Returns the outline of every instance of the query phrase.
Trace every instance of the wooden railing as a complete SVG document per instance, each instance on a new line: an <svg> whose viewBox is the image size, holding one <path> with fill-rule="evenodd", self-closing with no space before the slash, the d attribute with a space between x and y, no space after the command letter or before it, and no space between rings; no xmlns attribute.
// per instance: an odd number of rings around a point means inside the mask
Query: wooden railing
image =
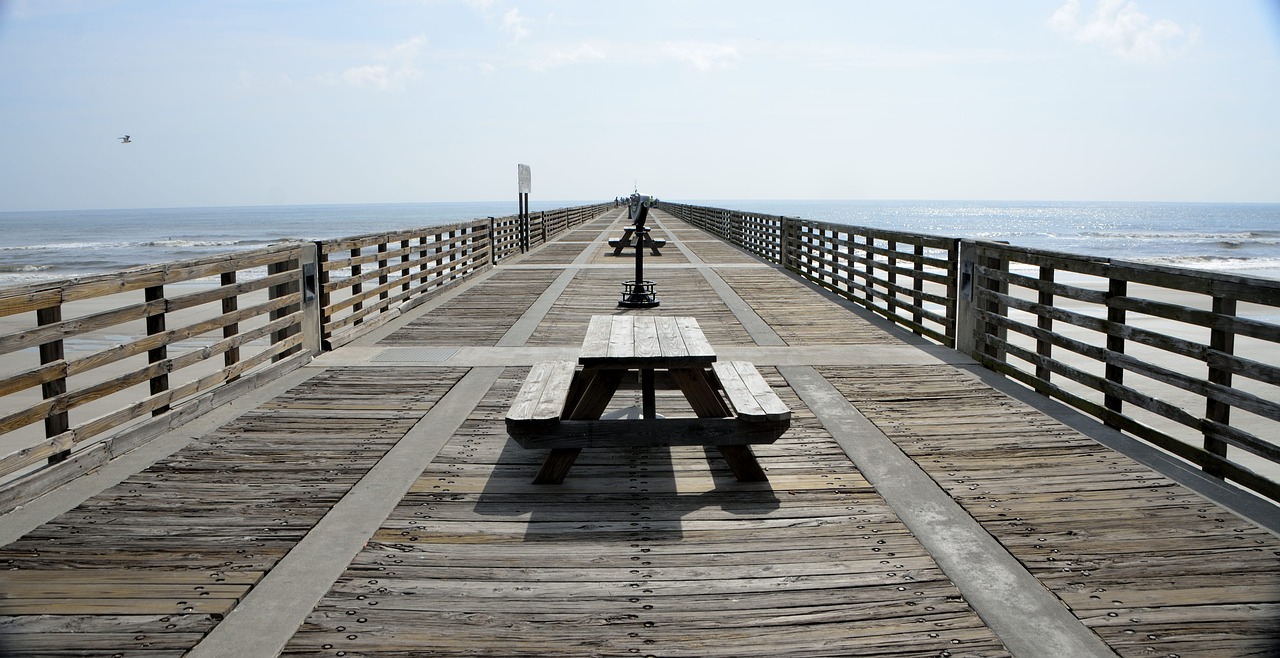
<svg viewBox="0 0 1280 658"><path fill-rule="evenodd" d="M536 234L539 243L613 208L611 202L540 212L535 223L515 216L316 242L285 243L273 247L84 278L0 289L0 410L0 514L243 393L304 364L321 351L345 344L436 295L529 248L528 237Z"/></svg>
<svg viewBox="0 0 1280 658"><path fill-rule="evenodd" d="M719 236L768 261L777 263L821 286L923 336L952 347L955 341L958 239L804 220L800 219L662 202L662 209L690 223Z"/></svg>
<svg viewBox="0 0 1280 658"><path fill-rule="evenodd" d="M757 256L774 263L783 263L783 225L787 218L775 216L707 207L661 202L660 207L665 211L713 234L723 238Z"/></svg>
<svg viewBox="0 0 1280 658"><path fill-rule="evenodd" d="M0 355L20 365L16 371L0 373L0 397L4 402L0 436L25 445L0 457L0 482L28 475L23 486L0 490L0 510L6 510L23 497L58 484L185 421L241 391L305 363L302 261L314 247L303 242L282 246L79 279L0 289ZM53 475L48 465L66 463ZM223 389L225 395L209 396L214 389Z"/></svg>
<svg viewBox="0 0 1280 658"><path fill-rule="evenodd" d="M1280 355L1280 281L1163 267L967 240L963 245L960 348L986 366L1091 415L1113 427L1196 464L1209 473L1235 482L1280 501L1280 484L1255 472L1257 465L1280 465Z"/></svg>
<svg viewBox="0 0 1280 658"><path fill-rule="evenodd" d="M1270 498L1280 501L1280 488L1274 476L1260 475L1256 470L1276 471L1280 456L1280 336L1280 282L1014 247L1004 244L840 225L663 201L660 208L761 258L779 265L918 334L969 354L983 365L1091 415L1110 426Z"/></svg>
<svg viewBox="0 0 1280 658"><path fill-rule="evenodd" d="M425 299L430 294L459 283L492 267L488 220L391 233L363 235L318 243L320 283L321 333L325 349L336 348L393 319Z"/></svg>
<svg viewBox="0 0 1280 658"><path fill-rule="evenodd" d="M542 244L564 232L582 224L589 220L614 207L611 203L555 209L551 210L531 213L528 232L529 238L526 249Z"/></svg>
<svg viewBox="0 0 1280 658"><path fill-rule="evenodd" d="M489 218L490 234L490 247L495 265L502 260L519 254L523 252L522 241L522 230L520 217L513 215L496 218Z"/></svg>

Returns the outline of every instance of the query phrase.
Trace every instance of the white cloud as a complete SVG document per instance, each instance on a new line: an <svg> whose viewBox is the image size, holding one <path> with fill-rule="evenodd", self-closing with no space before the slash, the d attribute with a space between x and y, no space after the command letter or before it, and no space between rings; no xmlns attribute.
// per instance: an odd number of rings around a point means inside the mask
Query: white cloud
<svg viewBox="0 0 1280 658"><path fill-rule="evenodd" d="M602 47L591 43L578 44L555 47L528 64L529 68L535 71L542 72L555 68L581 63L606 59L607 53Z"/></svg>
<svg viewBox="0 0 1280 658"><path fill-rule="evenodd" d="M733 61L739 58L739 53L736 47L722 44L704 43L677 43L670 42L663 44L662 52L672 59L685 62L702 71L728 68Z"/></svg>
<svg viewBox="0 0 1280 658"><path fill-rule="evenodd" d="M520 14L518 9L513 7L504 12L501 19L502 30L511 36L513 42L517 42L530 35L530 31L527 26L527 18Z"/></svg>
<svg viewBox="0 0 1280 658"><path fill-rule="evenodd" d="M397 44L377 57L375 63L349 67L339 77L339 81L357 88L386 91L403 89L408 83L422 75L416 66L419 53L426 47L427 39L420 35Z"/></svg>
<svg viewBox="0 0 1280 658"><path fill-rule="evenodd" d="M1160 61L1180 54L1199 40L1199 30L1194 27L1187 29L1168 19L1153 20L1138 9L1136 3L1123 0L1100 0L1096 9L1085 23L1079 22L1080 0L1068 0L1052 16L1051 25L1055 31L1082 42L1095 44L1123 57L1144 61Z"/></svg>

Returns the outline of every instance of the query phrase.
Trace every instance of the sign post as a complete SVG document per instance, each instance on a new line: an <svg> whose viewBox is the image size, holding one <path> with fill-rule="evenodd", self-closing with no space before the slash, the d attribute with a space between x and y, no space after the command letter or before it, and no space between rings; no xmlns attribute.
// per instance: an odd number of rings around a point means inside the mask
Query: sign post
<svg viewBox="0 0 1280 658"><path fill-rule="evenodd" d="M520 228L520 244L522 252L527 252L530 246L529 215L528 197L531 189L531 170L529 165L523 164L518 164L518 224Z"/></svg>

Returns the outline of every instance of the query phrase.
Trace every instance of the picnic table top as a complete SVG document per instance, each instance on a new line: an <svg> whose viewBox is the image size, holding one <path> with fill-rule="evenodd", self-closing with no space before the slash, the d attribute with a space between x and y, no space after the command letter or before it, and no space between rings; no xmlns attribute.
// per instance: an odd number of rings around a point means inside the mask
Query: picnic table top
<svg viewBox="0 0 1280 658"><path fill-rule="evenodd" d="M694 368L707 367L716 360L716 355L695 319L691 317L613 315L593 315L590 321L579 356L579 363L585 368L607 369L662 368Z"/></svg>

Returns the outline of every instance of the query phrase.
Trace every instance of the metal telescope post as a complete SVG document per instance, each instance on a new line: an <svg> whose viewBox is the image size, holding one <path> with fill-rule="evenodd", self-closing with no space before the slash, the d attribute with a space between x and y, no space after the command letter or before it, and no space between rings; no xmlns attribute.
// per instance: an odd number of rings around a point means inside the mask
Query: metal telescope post
<svg viewBox="0 0 1280 658"><path fill-rule="evenodd" d="M650 201L648 197L633 195L633 204L638 205L638 209L635 214L634 231L636 253L635 258L635 280L623 282L624 290L618 306L628 308L648 308L657 307L660 303L656 297L655 283L644 279L643 266L644 251L648 242L647 236L648 230L645 226Z"/></svg>

